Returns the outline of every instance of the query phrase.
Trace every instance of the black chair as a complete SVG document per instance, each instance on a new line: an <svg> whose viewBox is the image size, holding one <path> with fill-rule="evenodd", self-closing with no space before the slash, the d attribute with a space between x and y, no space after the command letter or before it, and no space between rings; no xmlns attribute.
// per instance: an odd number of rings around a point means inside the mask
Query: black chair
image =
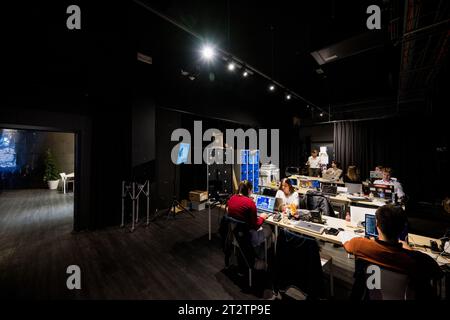
<svg viewBox="0 0 450 320"><path fill-rule="evenodd" d="M229 268L231 255L236 256L238 263L238 267L248 269L248 275L249 287L252 287L252 274L254 267L256 256L251 241L250 228L248 224L233 218L227 215L222 218L221 226L223 241L223 247L225 255L225 266Z"/></svg>
<svg viewBox="0 0 450 320"><path fill-rule="evenodd" d="M300 292L299 296L306 296L307 299L318 299L322 296L324 287L323 278L322 260L320 256L320 247L315 239L304 236L282 229L278 235L277 244L277 254L275 258L272 279L273 277L274 289L275 292L282 290L288 291L293 289Z"/></svg>
<svg viewBox="0 0 450 320"><path fill-rule="evenodd" d="M335 217L335 213L330 201L323 193L315 191L308 191L305 195L300 201L300 207L309 210L317 210L321 211L323 215Z"/></svg>

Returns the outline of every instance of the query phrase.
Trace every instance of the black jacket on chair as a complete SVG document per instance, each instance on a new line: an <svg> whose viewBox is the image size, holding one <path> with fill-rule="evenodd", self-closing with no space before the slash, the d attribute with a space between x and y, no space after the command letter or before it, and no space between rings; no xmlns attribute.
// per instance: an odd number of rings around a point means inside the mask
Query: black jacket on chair
<svg viewBox="0 0 450 320"><path fill-rule="evenodd" d="M328 198L323 195L323 193L316 191L308 191L305 195L300 201L300 207L310 210L317 210L321 211L323 215L335 217L334 210Z"/></svg>
<svg viewBox="0 0 450 320"><path fill-rule="evenodd" d="M250 267L253 267L255 262L255 253L251 243L250 227L247 223L237 220L225 215L222 219L220 224L219 231L221 236L222 248L225 255L225 265L229 267L229 259L232 253L233 249L233 239L236 239L237 242ZM240 267L245 267L242 255L238 255L239 263ZM234 223L234 229L232 226Z"/></svg>
<svg viewBox="0 0 450 320"><path fill-rule="evenodd" d="M283 289L292 285L297 287L308 295L308 299L318 299L321 295L323 287L323 274L320 255L320 249L316 240L306 237L281 229L277 241L277 252L274 264L273 273L273 278L275 290Z"/></svg>

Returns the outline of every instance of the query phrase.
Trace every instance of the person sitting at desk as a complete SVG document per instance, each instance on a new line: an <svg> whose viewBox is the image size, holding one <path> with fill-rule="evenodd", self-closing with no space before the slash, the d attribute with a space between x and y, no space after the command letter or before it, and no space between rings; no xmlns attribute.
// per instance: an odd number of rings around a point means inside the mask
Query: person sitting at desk
<svg viewBox="0 0 450 320"><path fill-rule="evenodd" d="M364 261L395 272L408 275L415 285L416 290L425 290L429 280L441 278L442 272L439 266L435 260L426 254L411 249L406 242L399 240L407 224L407 218L404 210L397 206L390 205L386 205L379 208L376 212L376 226L378 233L378 239L369 239L343 233L340 235L343 246L347 252Z"/></svg>
<svg viewBox="0 0 450 320"><path fill-rule="evenodd" d="M394 186L394 191L396 194L399 200L400 200L405 197L405 192L404 194L403 188L400 182L397 181L397 179L391 177L392 172L391 168L383 168L383 178L380 180L375 180L374 182L375 186L376 184L383 185L390 185Z"/></svg>
<svg viewBox="0 0 450 320"><path fill-rule="evenodd" d="M354 165L349 165L351 166L348 166L346 174L344 178L344 182L351 183L361 183L359 171L358 167Z"/></svg>
<svg viewBox="0 0 450 320"><path fill-rule="evenodd" d="M285 178L281 181L279 190L277 192L275 197L281 199L281 208L276 208L280 211L284 211L284 209L288 206L294 205L298 208L299 200L299 196L290 182L289 179Z"/></svg>
<svg viewBox="0 0 450 320"><path fill-rule="evenodd" d="M331 167L323 172L322 176L323 178L335 181L339 181L340 180L343 173L342 169L340 169L340 164L333 160L331 164Z"/></svg>
<svg viewBox="0 0 450 320"><path fill-rule="evenodd" d="M308 171L308 175L312 177L318 177L320 172L320 166L321 164L320 159L318 156L318 151L316 150L312 150L311 155L308 159L306 165L309 166Z"/></svg>
<svg viewBox="0 0 450 320"><path fill-rule="evenodd" d="M258 246L264 242L264 239L271 236L271 228L266 224L264 228L260 228L268 217L267 213L262 213L258 216L256 205L254 201L250 198L253 186L251 182L245 180L240 182L237 193L228 200L228 215L233 218L247 223L251 229L250 231L252 236L252 243L254 247Z"/></svg>

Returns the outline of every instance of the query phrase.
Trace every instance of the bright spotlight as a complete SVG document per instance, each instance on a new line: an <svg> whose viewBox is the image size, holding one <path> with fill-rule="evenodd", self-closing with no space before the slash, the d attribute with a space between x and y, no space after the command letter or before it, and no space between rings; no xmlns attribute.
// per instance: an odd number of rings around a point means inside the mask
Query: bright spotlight
<svg viewBox="0 0 450 320"><path fill-rule="evenodd" d="M228 70L230 71L234 71L236 66L235 65L233 62L230 62L228 65Z"/></svg>
<svg viewBox="0 0 450 320"><path fill-rule="evenodd" d="M291 100L291 98L292 98L290 94L286 94L286 100Z"/></svg>
<svg viewBox="0 0 450 320"><path fill-rule="evenodd" d="M270 86L269 84L269 91L273 92L275 89L275 85L271 84Z"/></svg>
<svg viewBox="0 0 450 320"><path fill-rule="evenodd" d="M211 46L207 45L203 47L201 52L203 59L208 60L208 61L212 59L213 58L215 54L215 51Z"/></svg>
<svg viewBox="0 0 450 320"><path fill-rule="evenodd" d="M322 116L324 115L322 111L320 114L320 117L324 117Z"/></svg>
<svg viewBox="0 0 450 320"><path fill-rule="evenodd" d="M248 77L249 73L248 75L248 71L245 70L242 74L243 77Z"/></svg>

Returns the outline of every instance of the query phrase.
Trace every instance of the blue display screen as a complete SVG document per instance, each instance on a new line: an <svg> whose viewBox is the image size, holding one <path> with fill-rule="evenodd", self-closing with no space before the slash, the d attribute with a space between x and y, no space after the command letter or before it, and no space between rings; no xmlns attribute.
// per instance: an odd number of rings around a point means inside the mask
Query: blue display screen
<svg viewBox="0 0 450 320"><path fill-rule="evenodd" d="M179 146L178 155L176 164L188 163L188 158L190 146L190 144L186 143L180 143Z"/></svg>
<svg viewBox="0 0 450 320"><path fill-rule="evenodd" d="M16 132L15 130L3 129L0 132L0 171L12 171L16 169L16 154L14 137Z"/></svg>
<svg viewBox="0 0 450 320"><path fill-rule="evenodd" d="M374 237L377 238L378 236L378 234L376 226L376 217L375 215L367 214L365 216L365 235L370 237Z"/></svg>
<svg viewBox="0 0 450 320"><path fill-rule="evenodd" d="M257 197L257 201L256 206L258 210L269 211L273 211L275 206L275 198L266 196L261 196L261 195Z"/></svg>

